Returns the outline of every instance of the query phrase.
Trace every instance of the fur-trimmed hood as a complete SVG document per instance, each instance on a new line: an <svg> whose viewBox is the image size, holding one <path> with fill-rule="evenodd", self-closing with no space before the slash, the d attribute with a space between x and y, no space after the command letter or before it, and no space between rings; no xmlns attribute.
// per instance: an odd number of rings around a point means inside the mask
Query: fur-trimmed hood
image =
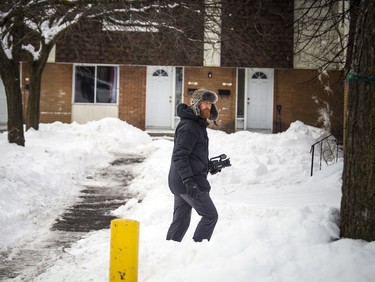
<svg viewBox="0 0 375 282"><path fill-rule="evenodd" d="M207 101L211 102L212 105L209 119L215 121L218 117L218 110L216 106L216 103L218 99L218 97L216 93L212 91L210 91L206 89L197 89L192 95L192 97L190 103L193 110L196 116L200 116L200 111L199 106L203 101Z"/></svg>

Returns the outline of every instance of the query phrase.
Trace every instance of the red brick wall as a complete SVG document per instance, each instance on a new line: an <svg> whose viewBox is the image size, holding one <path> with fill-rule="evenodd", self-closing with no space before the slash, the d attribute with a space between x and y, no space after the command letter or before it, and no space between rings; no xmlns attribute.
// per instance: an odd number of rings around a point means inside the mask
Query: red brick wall
<svg viewBox="0 0 375 282"><path fill-rule="evenodd" d="M282 105L281 116L281 120L282 130L286 130L292 122L299 120L309 125L321 127L322 124L318 122L319 115L318 111L320 107L313 100L313 96L317 97L320 101L326 101L333 112L331 120L333 131L338 130L342 128L343 124L343 82L341 79L341 72L329 72L329 77L323 77L324 84L329 85L333 93L328 93L324 91L324 85L317 79L318 71L306 70L275 70L274 87L274 127L274 132L280 131L279 126L276 104Z"/></svg>
<svg viewBox="0 0 375 282"><path fill-rule="evenodd" d="M235 132L236 87L236 68L195 67L185 67L184 88L184 102L188 104L190 103L191 96L188 92L189 87L191 89L205 88L219 94L219 89L230 90L231 94L228 96L222 96L218 95L219 99L217 105L219 112L219 116L217 121L218 127L211 123L209 128L218 129L228 132ZM198 85L189 85L188 82L198 82ZM223 86L223 83L232 83L232 86ZM212 78L208 77L208 72L212 72Z"/></svg>
<svg viewBox="0 0 375 282"><path fill-rule="evenodd" d="M146 94L146 82L147 68L144 66L120 66L120 86L119 109L119 119L124 120L130 124L143 130L145 129L145 116Z"/></svg>
<svg viewBox="0 0 375 282"><path fill-rule="evenodd" d="M41 99L40 110L40 122L45 123L59 121L67 123L71 123L72 101L72 76L73 68L71 64L47 64L43 72L42 79Z"/></svg>
<svg viewBox="0 0 375 282"><path fill-rule="evenodd" d="M277 109L278 104L282 106L281 115L281 131L286 130L292 122L299 120L309 125L321 126L318 121L319 115L318 111L320 106L313 101L312 97L316 96L322 101L327 101L333 113L332 122L333 131L343 128L344 96L344 85L339 72L329 72L329 78L324 78L324 83L328 83L333 92L329 95L324 91L324 87L317 77L317 71L305 70L276 69L274 79L274 115L273 128L275 133L280 131ZM220 96L217 104L219 112L218 127L210 123L210 128L222 130L228 132L235 132L236 106L236 68L197 67L184 67L184 102L189 104L191 96L187 89L205 88L219 93L219 89L230 90L231 96ZM73 68L71 64L47 64L42 76L41 107L41 117L40 121L44 123L58 121L70 123L72 106L72 76ZM120 66L119 118L143 130L145 129L146 82L147 70L146 66ZM25 105L27 98L27 92L25 88L27 83L26 78L28 77L27 68L23 67L22 83ZM232 83L231 86L223 86L223 83ZM189 82L197 82L197 85L189 85ZM208 77L208 72L212 72L212 78Z"/></svg>
<svg viewBox="0 0 375 282"><path fill-rule="evenodd" d="M40 123L46 123L58 121L67 123L71 123L72 99L72 64L61 64L47 63L42 75L40 106ZM29 75L29 68L27 63L22 63L22 86L23 100L24 114L26 114L27 101L29 93L27 91Z"/></svg>
<svg viewBox="0 0 375 282"><path fill-rule="evenodd" d="M72 121L72 98L73 68L72 64L47 64L42 77L41 102L40 107L41 113L40 118L40 122L45 123L59 121L69 123ZM146 67L128 66L122 66L120 69L119 118L141 129L145 129L145 110L146 88ZM26 106L28 93L26 90L28 71L26 65L23 68L23 82L24 104Z"/></svg>

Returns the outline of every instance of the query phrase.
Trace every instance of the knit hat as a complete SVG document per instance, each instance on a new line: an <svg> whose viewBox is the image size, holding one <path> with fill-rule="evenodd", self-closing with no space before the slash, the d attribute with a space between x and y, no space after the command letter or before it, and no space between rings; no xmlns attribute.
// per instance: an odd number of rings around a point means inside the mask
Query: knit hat
<svg viewBox="0 0 375 282"><path fill-rule="evenodd" d="M217 108L215 104L217 102L218 98L217 94L215 92L204 89L197 89L199 90L195 90L193 94L192 93L191 102L190 100L191 107L197 117L198 116L200 115L200 111L199 107L202 102L205 101L211 102L212 106L211 107L210 115L209 119L215 121L218 117L218 112Z"/></svg>

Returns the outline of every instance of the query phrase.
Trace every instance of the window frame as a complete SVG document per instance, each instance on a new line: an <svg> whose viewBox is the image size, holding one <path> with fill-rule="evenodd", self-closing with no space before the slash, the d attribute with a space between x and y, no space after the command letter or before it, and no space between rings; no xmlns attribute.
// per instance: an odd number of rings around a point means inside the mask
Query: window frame
<svg viewBox="0 0 375 282"><path fill-rule="evenodd" d="M120 82L119 84L120 76L120 69L119 65L111 64L98 64L86 63L82 63L80 64L73 64L72 89L72 104L75 105L87 105L114 106L114 105L118 106L119 104L119 94L120 90L119 88ZM96 102L97 94L97 67L113 67L116 69L117 73L116 90L116 102L112 103L110 103ZM77 102L75 101L76 93L76 67L95 67L95 74L94 87L95 85L94 94L94 101L93 103L87 102Z"/></svg>

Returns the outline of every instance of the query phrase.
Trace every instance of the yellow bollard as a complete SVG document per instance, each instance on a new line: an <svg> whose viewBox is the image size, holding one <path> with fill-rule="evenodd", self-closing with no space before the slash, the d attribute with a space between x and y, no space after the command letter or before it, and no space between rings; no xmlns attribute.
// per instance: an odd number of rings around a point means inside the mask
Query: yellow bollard
<svg viewBox="0 0 375 282"><path fill-rule="evenodd" d="M139 222L133 220L121 219L115 219L111 221L111 233L110 256L110 268L109 272L110 276L110 282L119 281L138 282L138 260L139 238Z"/></svg>

